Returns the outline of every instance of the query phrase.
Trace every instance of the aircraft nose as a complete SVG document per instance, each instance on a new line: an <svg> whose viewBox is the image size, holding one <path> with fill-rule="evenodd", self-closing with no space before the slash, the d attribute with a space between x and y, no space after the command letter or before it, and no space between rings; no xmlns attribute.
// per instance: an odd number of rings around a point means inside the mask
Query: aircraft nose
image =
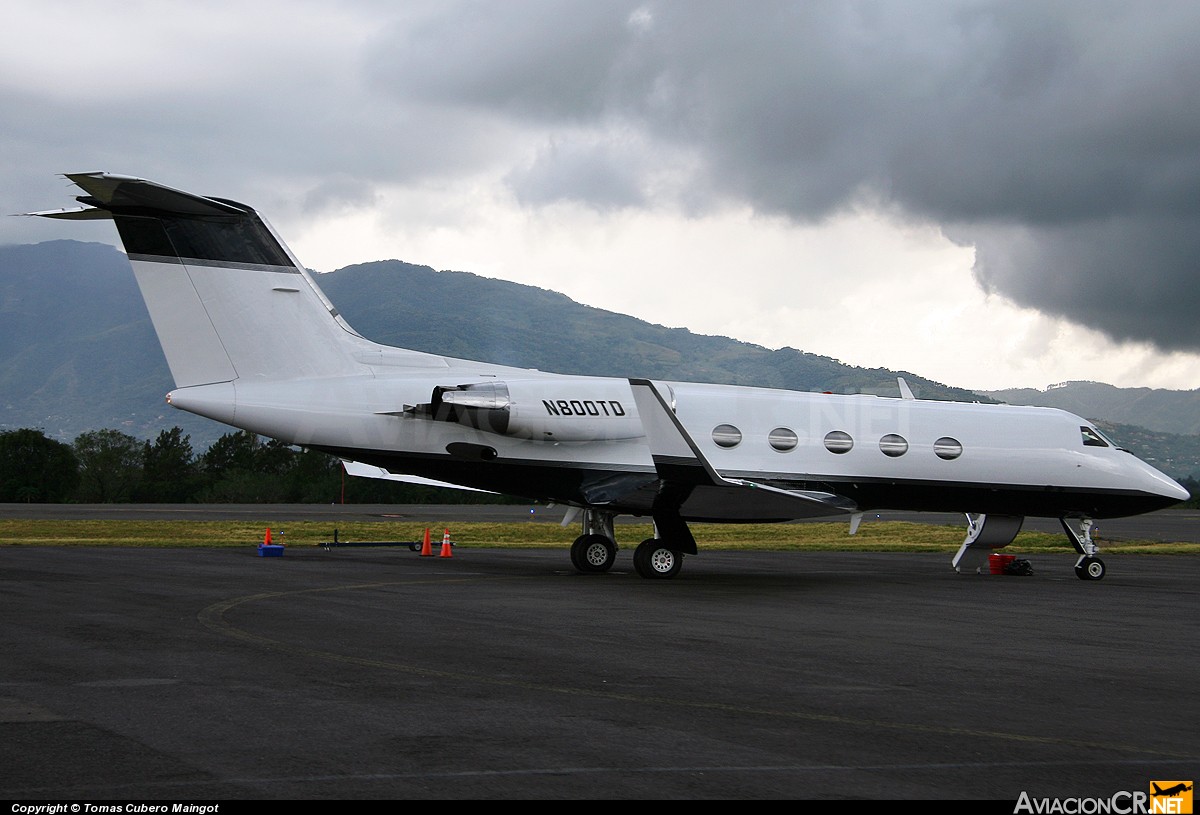
<svg viewBox="0 0 1200 815"><path fill-rule="evenodd" d="M1183 486L1172 480L1168 494L1169 496L1174 498L1179 501L1188 501L1191 497L1190 492L1185 488Z"/></svg>
<svg viewBox="0 0 1200 815"><path fill-rule="evenodd" d="M1149 486L1151 491L1173 501L1184 501L1189 500L1191 496L1188 490L1172 478L1146 463L1141 461L1145 475L1149 477L1150 482Z"/></svg>
<svg viewBox="0 0 1200 815"><path fill-rule="evenodd" d="M1145 497L1145 502L1148 508L1141 511L1166 508L1191 497L1189 491L1176 481L1147 462L1130 453L1122 467L1127 485L1142 493Z"/></svg>

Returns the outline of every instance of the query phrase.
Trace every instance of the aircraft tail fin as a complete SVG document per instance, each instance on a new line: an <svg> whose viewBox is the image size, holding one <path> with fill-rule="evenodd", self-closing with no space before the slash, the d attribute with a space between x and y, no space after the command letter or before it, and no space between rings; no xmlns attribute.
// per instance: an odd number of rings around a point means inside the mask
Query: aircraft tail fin
<svg viewBox="0 0 1200 815"><path fill-rule="evenodd" d="M68 178L88 194L78 197L84 208L31 214L46 217L76 219L111 217L115 222L177 387L241 380L274 380L341 375L365 371L363 366L379 360L383 347L362 338L348 325L264 219L250 207L225 199L199 196L137 178L101 173L67 174ZM391 356L411 354L414 366L426 367L421 353L387 349Z"/></svg>

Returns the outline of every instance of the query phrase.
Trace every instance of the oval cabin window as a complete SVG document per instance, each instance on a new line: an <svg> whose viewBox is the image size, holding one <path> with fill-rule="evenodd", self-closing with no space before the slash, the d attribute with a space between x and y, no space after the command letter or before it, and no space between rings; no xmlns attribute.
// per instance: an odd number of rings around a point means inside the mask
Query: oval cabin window
<svg viewBox="0 0 1200 815"><path fill-rule="evenodd" d="M797 446L798 440L797 434L793 431L784 427L779 427L772 430L768 437L768 441L771 447L776 450L782 452L787 452L792 450Z"/></svg>
<svg viewBox="0 0 1200 815"><path fill-rule="evenodd" d="M956 439L949 437L941 437L934 442L934 452L940 458L946 460L953 460L960 456L963 450L962 444Z"/></svg>
<svg viewBox="0 0 1200 815"><path fill-rule="evenodd" d="M908 442L902 436L895 434L887 434L881 438L879 443L880 449L884 454L890 457L898 457L904 455L908 449Z"/></svg>
<svg viewBox="0 0 1200 815"><path fill-rule="evenodd" d="M737 427L727 424L720 424L712 432L712 440L719 446L726 449L735 447L742 441L742 433Z"/></svg>
<svg viewBox="0 0 1200 815"><path fill-rule="evenodd" d="M851 450L854 443L852 437L847 433L843 431L831 431L824 437L824 444L829 451L836 454L843 454Z"/></svg>

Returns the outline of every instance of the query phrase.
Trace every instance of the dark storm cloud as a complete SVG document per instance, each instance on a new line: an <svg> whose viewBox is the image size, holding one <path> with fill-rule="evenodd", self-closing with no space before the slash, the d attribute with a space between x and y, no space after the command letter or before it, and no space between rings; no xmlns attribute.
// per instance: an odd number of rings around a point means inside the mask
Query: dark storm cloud
<svg viewBox="0 0 1200 815"><path fill-rule="evenodd" d="M414 25L404 20L382 35L367 65L378 87L400 98L418 100L438 106L462 105L503 110L523 119L556 121L593 118L604 111L615 67L627 45L627 15L636 5L624 3L566 3L547 0L446 4L442 11Z"/></svg>
<svg viewBox="0 0 1200 815"><path fill-rule="evenodd" d="M691 157L685 188L712 190L726 200L750 202L757 210L809 222L859 204L881 206L902 217L940 222L955 239L977 246L977 278L987 289L1124 339L1146 339L1164 348L1200 349L1200 336L1188 306L1196 304L1200 234L1200 7L1194 3L1014 2L689 2L671 3L487 3L449 8L417 27L381 37L368 63L376 84L396 98L485 111L542 128L592 128L595 134L633 128L661 154L675 148ZM548 200L569 189L603 207L643 186L629 172L651 173L650 162L615 165L608 150L544 151L511 179L526 201Z"/></svg>
<svg viewBox="0 0 1200 815"><path fill-rule="evenodd" d="M527 207L569 199L604 209L645 206L695 213L729 204L809 223L858 206L878 207L900 218L940 224L952 239L977 248L976 278L985 289L1123 338L1151 340L1164 348L1200 350L1190 306L1197 301L1200 227L1200 3L1166 0L1145 4L1060 0L657 2L529 0L384 3L373 0L299 4L205 4L204 8L152 4L124 14L80 3L76 32L46 4L25 4L8 18L9 47L0 58L0 126L5 146L0 203L8 213L70 203L54 173L100 170L150 177L173 186L244 199L280 216L313 217L368 206L386 185L451 189L459 179L501 178ZM0 240L35 240L53 225L0 223ZM93 44L107 39L143 44L97 56Z"/></svg>
<svg viewBox="0 0 1200 815"><path fill-rule="evenodd" d="M970 231L976 246L976 275L986 289L1002 291L1013 299L1035 305L1121 340L1151 339L1164 348L1200 349L1200 323L1196 313L1200 300L1198 220L1194 214L1181 213L1161 216L1096 219L1034 227L972 227Z"/></svg>
<svg viewBox="0 0 1200 815"><path fill-rule="evenodd" d="M565 141L554 143L540 151L529 167L515 169L506 179L522 205L534 205L562 201L583 201L596 208L603 209L637 206L647 202L641 188L643 176L640 157L635 153L622 151L619 144Z"/></svg>

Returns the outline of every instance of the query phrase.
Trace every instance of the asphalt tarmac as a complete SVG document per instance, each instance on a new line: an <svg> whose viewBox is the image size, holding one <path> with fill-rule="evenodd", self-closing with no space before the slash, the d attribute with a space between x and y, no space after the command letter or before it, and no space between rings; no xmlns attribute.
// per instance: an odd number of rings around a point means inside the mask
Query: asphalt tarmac
<svg viewBox="0 0 1200 815"><path fill-rule="evenodd" d="M1200 776L1196 644L1200 639L1200 557L1109 555L1105 580L1077 580L1070 555L1036 556L1032 576L956 574L945 555L715 552L689 557L674 581L637 578L626 547L609 574L579 575L564 550L474 549L461 540L449 558L420 556L406 549L287 548L283 557L260 557L255 549L0 548L0 799L116 803L278 800L820 799L1001 801L1050 798L1102 798L1148 791L1150 780Z"/></svg>

